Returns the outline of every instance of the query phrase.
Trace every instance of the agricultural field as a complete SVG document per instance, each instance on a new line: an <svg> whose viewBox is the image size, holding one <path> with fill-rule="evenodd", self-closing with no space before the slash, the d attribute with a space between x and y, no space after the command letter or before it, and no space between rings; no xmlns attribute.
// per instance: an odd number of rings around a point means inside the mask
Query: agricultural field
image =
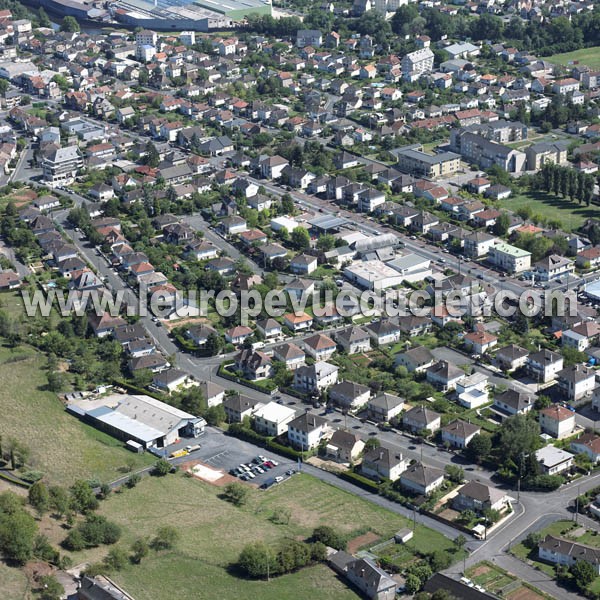
<svg viewBox="0 0 600 600"><path fill-rule="evenodd" d="M576 62L594 69L600 68L600 47L590 47L567 53L558 54L547 57L544 59L552 63L560 64L565 66Z"/></svg>
<svg viewBox="0 0 600 600"><path fill-rule="evenodd" d="M238 508L219 498L220 488L179 474L160 478L146 478L134 488L112 496L101 504L100 512L123 527L123 539L118 543L126 549L136 538L153 535L159 525L172 525L180 532L180 539L173 551L160 554L152 553L138 565L130 565L111 576L138 600L169 600L173 597L233 600L239 598L242 588L244 598L261 600L298 598L298 590L303 590L302 597L318 597L326 600L359 598L323 564L265 581L240 580L231 567L247 543L258 541L274 543L287 537L302 539L308 537L316 526L326 524L336 528L350 540L355 538L366 539L371 543L384 539L409 523L406 519L351 494L306 475L299 474L282 484L266 491L252 490L245 505ZM451 546L451 541L431 530L418 528L414 545L421 550L439 549ZM99 560L106 549L78 553L73 556L74 562ZM289 521L274 523L273 515L287 509L291 511Z"/></svg>

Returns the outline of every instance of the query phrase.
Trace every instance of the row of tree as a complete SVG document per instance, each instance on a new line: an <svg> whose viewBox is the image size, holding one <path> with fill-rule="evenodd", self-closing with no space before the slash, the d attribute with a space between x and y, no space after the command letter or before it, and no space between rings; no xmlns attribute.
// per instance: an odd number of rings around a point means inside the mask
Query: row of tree
<svg viewBox="0 0 600 600"><path fill-rule="evenodd" d="M574 202L583 203L589 206L592 200L594 192L595 179L593 175L578 171L566 166L562 166L554 163L545 163L542 168L533 179L532 183L534 188L542 190L555 195L560 195Z"/></svg>

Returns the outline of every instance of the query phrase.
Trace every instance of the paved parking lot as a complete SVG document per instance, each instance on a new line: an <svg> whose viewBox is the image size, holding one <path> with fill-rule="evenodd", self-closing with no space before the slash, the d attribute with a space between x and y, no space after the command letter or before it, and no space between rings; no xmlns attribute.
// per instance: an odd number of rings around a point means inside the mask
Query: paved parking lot
<svg viewBox="0 0 600 600"><path fill-rule="evenodd" d="M180 443L168 449L172 452L174 449L183 448L188 445L199 444L201 448L174 462L185 462L191 459L200 461L209 466L227 473L232 469L239 467L241 463L248 464L259 454L277 462L278 466L259 474L249 482L259 486L269 479L274 477L281 476L287 479L286 472L291 469L298 470L296 461L271 454L265 449L258 450L255 446L233 437L223 435L219 430L207 427L205 433L196 440L183 439Z"/></svg>

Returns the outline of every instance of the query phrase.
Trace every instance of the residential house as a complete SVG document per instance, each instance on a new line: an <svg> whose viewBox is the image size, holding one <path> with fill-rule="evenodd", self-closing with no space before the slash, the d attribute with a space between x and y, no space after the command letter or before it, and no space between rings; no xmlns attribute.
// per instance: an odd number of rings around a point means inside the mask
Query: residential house
<svg viewBox="0 0 600 600"><path fill-rule="evenodd" d="M235 356L235 369L241 371L244 377L251 380L257 380L270 378L273 371L271 358L263 352L250 349L245 349Z"/></svg>
<svg viewBox="0 0 600 600"><path fill-rule="evenodd" d="M575 428L575 413L572 411L560 405L554 405L540 411L539 416L540 426L543 432L559 439L566 437L572 434Z"/></svg>
<svg viewBox="0 0 600 600"><path fill-rule="evenodd" d="M596 385L595 369L579 364L575 364L567 367L558 372L558 384L560 389L569 401L576 401L591 395Z"/></svg>
<svg viewBox="0 0 600 600"><path fill-rule="evenodd" d="M350 355L358 353L367 352L370 350L370 337L367 331L360 327L352 326L335 333L335 339L340 346L344 349L346 353Z"/></svg>
<svg viewBox="0 0 600 600"><path fill-rule="evenodd" d="M225 398L222 404L226 414L228 423L242 423L245 417L251 417L255 410L263 406L263 403L256 399L252 398L237 393L226 397Z"/></svg>
<svg viewBox="0 0 600 600"><path fill-rule="evenodd" d="M348 581L362 593L366 597L373 600L395 600L397 584L395 580L382 569L376 565L374 561L368 558L362 558L349 561L345 567L343 574Z"/></svg>
<svg viewBox="0 0 600 600"><path fill-rule="evenodd" d="M434 364L435 358L429 349L423 346L415 346L403 352L396 354L394 364L396 367L401 366L405 366L410 373L414 372L419 373L424 371Z"/></svg>
<svg viewBox="0 0 600 600"><path fill-rule="evenodd" d="M294 370L294 387L300 391L309 394L318 394L323 390L333 385L337 382L338 372L338 367L324 361L320 361L312 365L300 366Z"/></svg>
<svg viewBox="0 0 600 600"><path fill-rule="evenodd" d="M594 465L600 461L600 437L593 433L585 433L577 439L571 442L570 446L571 450L577 454L585 454Z"/></svg>
<svg viewBox="0 0 600 600"><path fill-rule="evenodd" d="M357 460L360 456L364 449L365 445L358 434L348 431L339 429L334 432L326 447L326 455L328 459L343 463L351 463Z"/></svg>
<svg viewBox="0 0 600 600"><path fill-rule="evenodd" d="M484 511L491 510L502 512L510 506L510 498L505 492L494 487L483 484L477 481L470 481L460 488L457 495L453 498L452 503L453 508L461 512L465 510L471 510L483 515Z"/></svg>
<svg viewBox="0 0 600 600"><path fill-rule="evenodd" d="M260 319L256 321L256 326L257 330L266 340L271 341L274 339L280 338L283 334L282 326L279 322L272 318L266 318L264 319Z"/></svg>
<svg viewBox="0 0 600 600"><path fill-rule="evenodd" d="M335 342L327 336L320 333L314 335L307 338L302 342L308 354L318 361L327 360L335 353L337 347Z"/></svg>
<svg viewBox="0 0 600 600"><path fill-rule="evenodd" d="M225 389L219 385L209 381L199 382L198 389L202 395L202 397L206 399L207 407L210 408L222 404L225 398Z"/></svg>
<svg viewBox="0 0 600 600"><path fill-rule="evenodd" d="M473 409L487 404L490 400L487 388L488 382L488 376L481 372L475 371L472 374L465 377L456 383L456 391L458 403L468 409Z"/></svg>
<svg viewBox="0 0 600 600"><path fill-rule="evenodd" d="M276 437L288 431L288 425L296 416L296 411L289 407L281 405L276 402L272 401L254 411L253 416L253 427L257 432L267 436Z"/></svg>
<svg viewBox="0 0 600 600"><path fill-rule="evenodd" d="M309 315L303 312L298 314L294 313L288 313L283 316L284 326L291 330L293 332L295 332L311 328L313 324L313 318Z"/></svg>
<svg viewBox="0 0 600 600"><path fill-rule="evenodd" d="M545 349L536 353L530 354L527 358L525 366L527 371L531 377L540 383L547 383L555 379L557 375L563 368L563 357L559 354Z"/></svg>
<svg viewBox="0 0 600 600"><path fill-rule="evenodd" d="M495 364L500 368L506 372L510 372L525 366L527 359L529 355L529 351L515 344L511 344L497 351L494 360Z"/></svg>
<svg viewBox="0 0 600 600"><path fill-rule="evenodd" d="M403 488L415 494L422 495L428 495L434 491L442 485L444 481L444 471L436 468L425 465L418 461L410 466L400 475L400 483Z"/></svg>
<svg viewBox="0 0 600 600"><path fill-rule="evenodd" d="M575 541L557 537L550 535L546 535L544 539L538 544L538 555L540 559L552 564L563 565L568 568L580 561L588 562L593 568L596 575L600 575L600 550L596 547L583 544Z"/></svg>
<svg viewBox="0 0 600 600"><path fill-rule="evenodd" d="M295 418L288 423L287 435L289 443L296 448L302 451L308 451L316 448L329 431L328 420L308 412L306 412Z"/></svg>
<svg viewBox="0 0 600 600"><path fill-rule="evenodd" d="M498 339L495 335L483 330L476 330L465 335L464 338L465 345L468 347L472 354L478 355L482 355L486 353L497 344Z"/></svg>
<svg viewBox="0 0 600 600"><path fill-rule="evenodd" d="M300 275L307 275L313 272L317 269L318 262L316 257L304 254L299 254L294 257L290 262L290 271L295 274Z"/></svg>
<svg viewBox="0 0 600 600"><path fill-rule="evenodd" d="M438 413L422 406L416 406L404 413L402 417L402 424L404 428L416 433L426 430L432 433L441 428L441 415Z"/></svg>
<svg viewBox="0 0 600 600"><path fill-rule="evenodd" d="M535 455L543 474L548 475L557 475L571 469L573 465L574 455L566 451L552 445L548 445L536 451Z"/></svg>
<svg viewBox="0 0 600 600"><path fill-rule="evenodd" d="M286 343L276 346L273 350L273 358L284 363L288 369L293 370L305 365L305 353L296 345L292 343Z"/></svg>
<svg viewBox="0 0 600 600"><path fill-rule="evenodd" d="M360 469L361 473L376 480L385 479L392 481L396 481L409 466L409 459L403 456L401 448L389 445L386 443L378 447L369 450L364 454Z"/></svg>
<svg viewBox="0 0 600 600"><path fill-rule="evenodd" d="M385 392L379 392L376 396L370 399L368 403L368 412L369 418L377 422L381 422L385 423L389 422L394 418L399 416L404 408L404 399L395 395Z"/></svg>
<svg viewBox="0 0 600 600"><path fill-rule="evenodd" d="M574 270L574 264L571 260L556 254L551 254L538 261L534 265L534 269L536 280L543 281L545 282L557 279L563 276L571 274Z"/></svg>
<svg viewBox="0 0 600 600"><path fill-rule="evenodd" d="M369 387L350 381L344 381L334 384L329 390L329 401L341 408L355 411L365 406L371 397L371 392Z"/></svg>
<svg viewBox="0 0 600 600"><path fill-rule="evenodd" d="M445 360L441 360L426 369L426 378L428 382L445 392L455 389L458 382L466 375L464 371Z"/></svg>
<svg viewBox="0 0 600 600"><path fill-rule="evenodd" d="M399 323L397 320L387 319L381 319L365 326L366 331L370 336L372 341L378 346L395 343L399 341L401 335L401 331Z"/></svg>
<svg viewBox="0 0 600 600"><path fill-rule="evenodd" d="M442 428L442 441L449 444L451 446L459 448L466 448L470 442L475 436L480 434L481 429L480 427L465 421L459 419L452 422Z"/></svg>
<svg viewBox="0 0 600 600"><path fill-rule="evenodd" d="M508 389L501 393L494 396L494 401L492 407L495 411L500 412L502 417L509 417L518 414L527 414L534 408L535 402L535 395L513 389Z"/></svg>

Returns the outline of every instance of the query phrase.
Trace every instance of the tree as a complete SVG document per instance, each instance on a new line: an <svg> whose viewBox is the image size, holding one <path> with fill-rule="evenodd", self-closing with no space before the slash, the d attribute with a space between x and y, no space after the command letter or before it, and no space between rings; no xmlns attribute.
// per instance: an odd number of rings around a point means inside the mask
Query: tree
<svg viewBox="0 0 600 600"><path fill-rule="evenodd" d="M446 465L445 471L450 481L457 483L461 483L464 479L464 470L460 467L456 465ZM438 570L437 568L433 570Z"/></svg>
<svg viewBox="0 0 600 600"><path fill-rule="evenodd" d="M232 482L225 487L221 497L236 506L241 506L245 504L247 500L248 494L248 488L238 482Z"/></svg>
<svg viewBox="0 0 600 600"><path fill-rule="evenodd" d="M367 451L371 450L375 448L380 448L381 444L380 440L376 437L371 437L366 441L364 450Z"/></svg>
<svg viewBox="0 0 600 600"><path fill-rule="evenodd" d="M405 583L405 591L409 594L414 594L421 589L421 580L417 576L413 574L409 574L406 578Z"/></svg>
<svg viewBox="0 0 600 600"><path fill-rule="evenodd" d="M307 229L299 226L295 228L292 232L291 237L291 242L295 249L302 251L307 250L310 246L310 236Z"/></svg>
<svg viewBox="0 0 600 600"><path fill-rule="evenodd" d="M47 575L40 578L40 588L39 596L40 600L60 600L63 596L65 592L64 588L56 578L54 575Z"/></svg>
<svg viewBox="0 0 600 600"><path fill-rule="evenodd" d="M283 213L292 216L295 210L294 200L290 194L286 193L281 198L281 206Z"/></svg>
<svg viewBox="0 0 600 600"><path fill-rule="evenodd" d="M171 468L171 464L164 458L160 458L155 464L153 469L152 474L158 476L164 476L169 473Z"/></svg>
<svg viewBox="0 0 600 600"><path fill-rule="evenodd" d="M238 559L238 566L244 573L250 577L257 578L266 576L270 573L274 574L277 570L275 560L272 550L263 542L257 542L246 545L242 550Z"/></svg>
<svg viewBox="0 0 600 600"><path fill-rule="evenodd" d="M579 560L571 566L569 570L579 590L583 592L596 578L596 573L593 566L588 562L584 560Z"/></svg>
<svg viewBox="0 0 600 600"><path fill-rule="evenodd" d="M157 531L156 535L150 544L153 549L158 551L161 550L168 550L173 548L179 539L179 533L173 526L162 526Z"/></svg>
<svg viewBox="0 0 600 600"><path fill-rule="evenodd" d="M451 556L446 552L442 550L434 550L429 557L429 562L432 570L435 572L443 570L449 567L452 562Z"/></svg>
<svg viewBox="0 0 600 600"><path fill-rule="evenodd" d="M115 547L110 549L103 561L108 570L112 570L119 571L123 569L128 563L128 556L125 550L119 547Z"/></svg>
<svg viewBox="0 0 600 600"><path fill-rule="evenodd" d="M139 564L142 560L144 558L148 555L149 551L149 545L147 541L143 538L139 538L133 542L131 547L132 555L131 559L135 564Z"/></svg>
<svg viewBox="0 0 600 600"><path fill-rule="evenodd" d="M80 32L80 27L77 21L74 17L70 16L65 16L62 21L61 27L61 31L66 32Z"/></svg>
<svg viewBox="0 0 600 600"><path fill-rule="evenodd" d="M64 375L61 372L55 371L48 373L47 377L48 381L47 388L49 391L57 393L61 391L65 388L66 383Z"/></svg>
<svg viewBox="0 0 600 600"><path fill-rule="evenodd" d="M467 445L467 454L474 462L479 463L486 458L487 458L491 451L492 445L491 437L486 434L476 434Z"/></svg>
<svg viewBox="0 0 600 600"><path fill-rule="evenodd" d="M85 514L96 509L99 503L89 483L83 480L77 480L70 489L70 503L72 509L81 513Z"/></svg>
<svg viewBox="0 0 600 600"><path fill-rule="evenodd" d="M494 234L498 236L502 236L506 235L509 229L510 225L510 218L507 212L503 211L497 219L495 224L493 228Z"/></svg>
<svg viewBox="0 0 600 600"><path fill-rule="evenodd" d="M49 28L53 25L52 24L46 12L42 6L38 10L38 19L40 27L44 27Z"/></svg>
<svg viewBox="0 0 600 600"><path fill-rule="evenodd" d="M154 144L150 140L146 145L145 151L144 162L147 165L153 168L157 168L160 163L160 156Z"/></svg>
<svg viewBox="0 0 600 600"><path fill-rule="evenodd" d="M54 486L49 489L50 502L50 506L58 518L60 518L68 513L70 506L70 501L68 492L63 487Z"/></svg>
<svg viewBox="0 0 600 600"><path fill-rule="evenodd" d="M331 527L324 525L325 526L320 526L314 529L311 538L312 541L319 542L338 550L345 550L347 545L346 539L341 534Z"/></svg>
<svg viewBox="0 0 600 600"><path fill-rule="evenodd" d="M9 89L10 85L8 81L4 79L0 79L0 95L4 97L6 93Z"/></svg>
<svg viewBox="0 0 600 600"><path fill-rule="evenodd" d="M13 513L0 513L0 551L6 559L22 564L26 562L32 557L34 542L37 531L37 526L33 517L21 508Z"/></svg>
<svg viewBox="0 0 600 600"><path fill-rule="evenodd" d="M461 551L464 547L467 541L465 537L461 534L460 534L453 540L453 544L456 551Z"/></svg>
<svg viewBox="0 0 600 600"><path fill-rule="evenodd" d="M534 453L538 448L540 443L540 428L538 423L534 419L524 415L519 414L508 418L502 424L498 434L498 446L497 444L498 455L504 464L511 463L516 466L516 470L519 476L523 477L527 474L524 468L524 458L529 455Z"/></svg>
<svg viewBox="0 0 600 600"><path fill-rule="evenodd" d="M28 492L28 500L31 506L42 516L48 510L50 503L50 496L47 488L43 482L39 481L31 486Z"/></svg>

